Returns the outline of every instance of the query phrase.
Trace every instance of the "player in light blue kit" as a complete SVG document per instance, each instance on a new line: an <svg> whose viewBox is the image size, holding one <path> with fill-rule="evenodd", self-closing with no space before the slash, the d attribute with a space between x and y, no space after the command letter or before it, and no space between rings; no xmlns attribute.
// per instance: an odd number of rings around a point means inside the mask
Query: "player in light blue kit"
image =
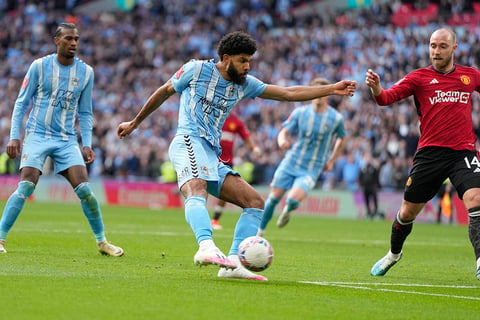
<svg viewBox="0 0 480 320"><path fill-rule="evenodd" d="M296 108L285 122L278 136L278 144L281 149L288 150L276 171L273 178L269 195L265 203L264 214L257 235L263 236L266 228L273 215L275 208L288 190L286 202L277 222L277 227L284 227L289 221L291 212L299 207L300 203L305 199L310 191L315 185L322 171L331 171L336 160L340 156L346 141L346 133L343 116L333 108L328 105L328 97L313 99L312 103ZM321 86L330 84L327 79L317 78L312 81L312 85ZM292 138L295 134L295 141L292 145ZM332 144L334 137L333 150L330 154Z"/></svg>
<svg viewBox="0 0 480 320"><path fill-rule="evenodd" d="M54 39L57 48L57 52L35 60L31 65L23 81L12 115L10 138L6 150L10 158L15 158L21 154L20 181L17 188L8 199L0 222L0 253L6 253L5 244L6 237L24 206L25 202L33 193L43 169L46 158L50 157L54 164L55 173L63 175L70 183L80 200L83 211L88 220L97 243L98 250L103 254L113 256L123 256L123 249L109 243L106 239L101 211L97 200L90 187L85 163L92 163L96 156L91 148L93 115L92 108L92 93L94 81L94 73L92 67L75 57L79 43L79 33L75 24L63 23L57 27ZM21 148L21 131L23 119L31 103L32 105L26 124L23 148ZM76 126L77 114L83 148L83 154L78 143Z"/></svg>
<svg viewBox="0 0 480 320"><path fill-rule="evenodd" d="M177 173L179 189L185 198L185 218L195 235L199 248L194 257L194 263L198 265L214 264L220 266L218 277L267 280L264 276L254 274L241 266L237 256L239 243L245 238L255 235L263 214L264 201L258 192L229 167L219 162L221 129L227 116L233 107L243 99L259 97L269 99L290 101L309 100L319 97L333 94L353 96L356 86L356 82L344 80L332 85L322 86L301 86L283 87L265 84L248 73L253 55L256 51L256 43L248 34L238 31L225 35L219 43L218 50L220 61L192 60L185 64L164 84L151 95L133 120L119 124L117 133L120 138L128 136L146 118L173 94L177 92L181 94L177 134L172 141L169 150L170 157ZM206 202L209 193L216 197L239 206L243 209L236 226L228 258L217 247L212 238L212 229Z"/></svg>

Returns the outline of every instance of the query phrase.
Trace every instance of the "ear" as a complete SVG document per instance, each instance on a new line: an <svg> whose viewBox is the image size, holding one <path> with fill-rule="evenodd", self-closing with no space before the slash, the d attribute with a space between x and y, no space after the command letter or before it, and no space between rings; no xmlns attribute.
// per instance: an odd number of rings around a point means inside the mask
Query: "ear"
<svg viewBox="0 0 480 320"><path fill-rule="evenodd" d="M230 62L231 58L231 56L227 54L223 54L222 58L222 62L224 62L228 64Z"/></svg>

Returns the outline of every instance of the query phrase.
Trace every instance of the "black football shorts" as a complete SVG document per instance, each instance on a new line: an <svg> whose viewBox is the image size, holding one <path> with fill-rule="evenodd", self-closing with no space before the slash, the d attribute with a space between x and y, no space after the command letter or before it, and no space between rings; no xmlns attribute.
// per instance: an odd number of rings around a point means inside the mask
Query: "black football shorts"
<svg viewBox="0 0 480 320"><path fill-rule="evenodd" d="M413 166L405 185L404 200L415 203L424 203L432 199L436 194L444 181L449 177L461 200L466 190L476 187L480 188L480 163L477 151L473 150L455 150L443 147L424 147L416 152L413 161Z"/></svg>

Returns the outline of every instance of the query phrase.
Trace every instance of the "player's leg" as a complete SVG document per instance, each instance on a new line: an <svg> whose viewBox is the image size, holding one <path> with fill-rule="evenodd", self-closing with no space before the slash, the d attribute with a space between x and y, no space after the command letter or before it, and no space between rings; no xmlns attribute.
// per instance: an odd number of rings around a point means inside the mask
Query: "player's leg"
<svg viewBox="0 0 480 320"><path fill-rule="evenodd" d="M476 260L476 276L479 281L480 279L480 188L472 188L463 193L463 200L465 205L468 210L469 222L468 228L469 232L469 238L473 248Z"/></svg>
<svg viewBox="0 0 480 320"><path fill-rule="evenodd" d="M401 208L392 224L390 243L390 251L374 265L371 270L371 275L376 276L382 276L386 274L390 268L394 266L401 258L403 253L402 250L405 240L412 231L414 219L423 208L426 203L413 203L403 200Z"/></svg>
<svg viewBox="0 0 480 320"><path fill-rule="evenodd" d="M181 192L185 199L184 204L185 218L193 232L199 247L197 252L194 257L194 263L198 265L206 265L213 264L230 268L235 268L236 264L228 260L224 254L218 249L213 240L210 219L206 204L207 194L207 181L212 181L212 183L218 181L218 159L216 154L209 144L201 138L186 136L176 136L172 141L169 148L169 155L178 177L178 185Z"/></svg>
<svg viewBox="0 0 480 320"><path fill-rule="evenodd" d="M0 222L0 253L6 253L5 244L6 238L8 233L13 226L23 208L26 201L33 193L38 182L45 160L49 153L51 147L48 141L43 141L35 136L31 135L24 140L20 165L20 181L18 184L17 188L10 196L6 203Z"/></svg>
<svg viewBox="0 0 480 320"><path fill-rule="evenodd" d="M463 200L464 205L468 212L469 220L469 238L474 251L476 262L476 276L479 281L480 279L480 174L479 170L480 166L478 157L476 151L466 152L461 152L457 152L461 155L457 160L454 173L450 177L451 182L458 194L459 198Z"/></svg>
<svg viewBox="0 0 480 320"><path fill-rule="evenodd" d="M260 194L251 186L233 171L226 175L221 186L220 197L225 200L241 207L243 210L237 223L235 229L232 244L229 252L228 259L232 261L236 264L236 268L232 270L228 270L224 268L219 269L218 277L248 279L264 281L268 278L253 273L245 269L241 264L238 258L238 247L241 241L248 237L256 235L263 213L264 202ZM220 173L221 177L224 174Z"/></svg>
<svg viewBox="0 0 480 320"><path fill-rule="evenodd" d="M38 169L30 167L25 167L22 169L20 181L15 191L9 197L4 208L2 216L0 220L0 253L6 253L5 244L8 233L13 226L23 208L26 201L33 193L39 178L40 172Z"/></svg>
<svg viewBox="0 0 480 320"><path fill-rule="evenodd" d="M293 185L295 178L282 162L277 169L274 174L274 176L270 185L271 188L267 199L265 202L264 212L263 216L258 232L258 236L263 236L265 232L266 228L268 224L272 218L276 207L284 195L286 191L290 189Z"/></svg>
<svg viewBox="0 0 480 320"><path fill-rule="evenodd" d="M220 230L223 228L222 227L219 222L219 220L222 215L226 203L224 200L218 199L216 204L214 208L214 214L211 223L213 229L216 230Z"/></svg>
<svg viewBox="0 0 480 320"><path fill-rule="evenodd" d="M370 272L372 276L382 276L386 274L390 268L398 262L402 256L402 249L405 241L412 230L414 220L424 207L426 202L433 198L450 171L452 162L449 158L447 162L445 155L445 148L424 148L415 154L414 163L410 175L407 180L404 195L404 199L397 215L392 224L390 240L390 249L386 255L375 263Z"/></svg>
<svg viewBox="0 0 480 320"><path fill-rule="evenodd" d="M302 174L295 178L294 182L292 187L288 193L285 205L282 211L277 220L277 225L279 228L283 227L288 224L289 220L290 220L291 212L295 210L299 207L301 202L305 199L310 191L314 187L315 183L315 178L308 174Z"/></svg>
<svg viewBox="0 0 480 320"><path fill-rule="evenodd" d="M276 207L282 198L286 191L286 189L274 187L272 186L269 193L267 200L265 202L264 213L258 230L257 235L264 236L265 231L268 224L273 216Z"/></svg>
<svg viewBox="0 0 480 320"><path fill-rule="evenodd" d="M76 143L68 142L61 142L52 157L55 172L64 176L69 182L80 200L81 207L84 214L88 221L93 234L96 241L99 252L105 255L116 256L121 256L125 253L122 248L113 245L108 242L105 235L103 218L100 206L96 197L92 190L88 180L88 175L81 151Z"/></svg>

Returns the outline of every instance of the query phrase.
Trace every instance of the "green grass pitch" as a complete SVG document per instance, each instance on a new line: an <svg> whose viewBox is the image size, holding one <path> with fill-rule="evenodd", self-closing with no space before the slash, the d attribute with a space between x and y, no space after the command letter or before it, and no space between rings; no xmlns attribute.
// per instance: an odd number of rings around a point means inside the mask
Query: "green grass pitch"
<svg viewBox="0 0 480 320"><path fill-rule="evenodd" d="M275 255L272 266L262 273L271 281L261 282L217 278L217 267L198 267L193 264L193 257L197 249L193 234L185 221L182 210L153 210L138 208L104 207L103 212L108 239L125 249L125 256L120 258L102 256L97 252L94 240L79 205L28 202L9 235L6 247L9 253L0 256L0 319L191 319L388 319L478 319L480 315L480 283L475 277L474 254L468 239L467 227L416 223L405 246L403 259L383 277L371 277L369 271L374 262L388 251L390 221L351 220L294 215L288 225L280 230L275 225L275 216L265 236L274 247ZM238 213L226 213L222 218L223 230L213 232L217 246L227 253Z"/></svg>

